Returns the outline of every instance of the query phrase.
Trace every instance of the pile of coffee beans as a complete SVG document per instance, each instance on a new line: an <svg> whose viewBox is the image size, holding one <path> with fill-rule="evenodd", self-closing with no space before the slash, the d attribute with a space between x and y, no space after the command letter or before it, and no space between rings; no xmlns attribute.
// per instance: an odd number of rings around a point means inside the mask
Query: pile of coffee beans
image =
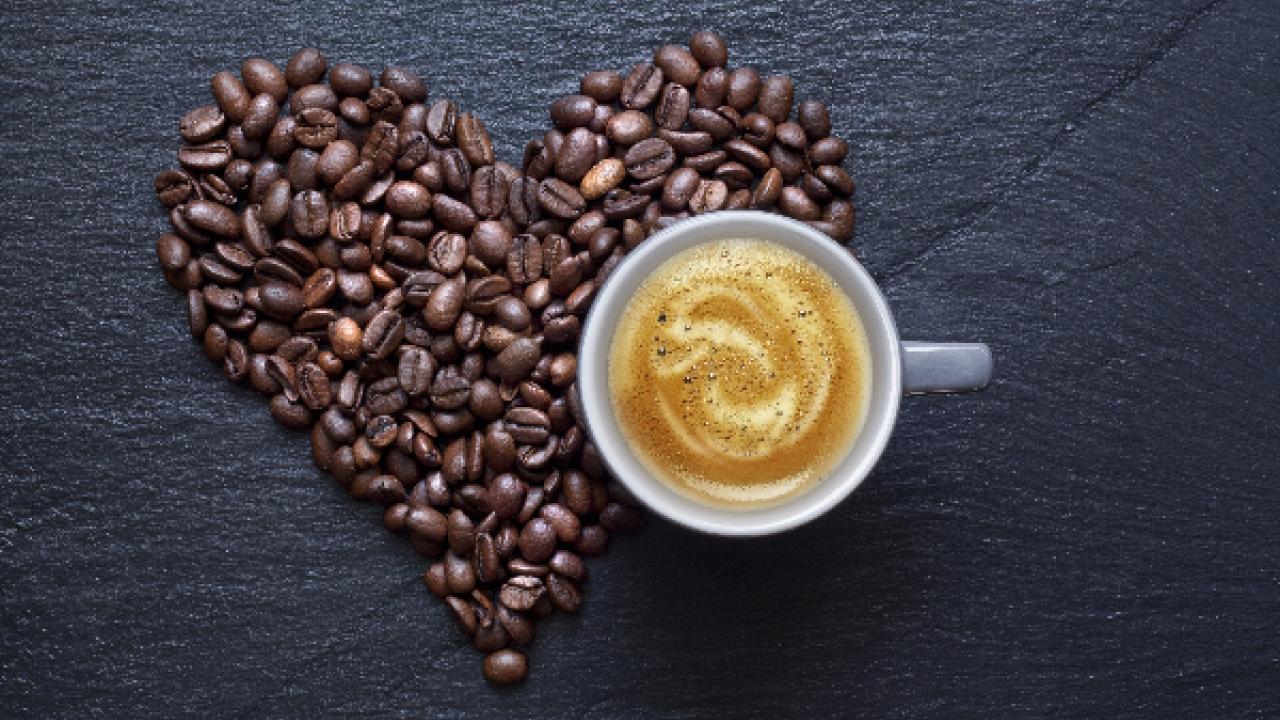
<svg viewBox="0 0 1280 720"><path fill-rule="evenodd" d="M624 255L657 229L685 217L726 208L776 208L843 241L853 234L852 182L840 167L847 145L831 136L827 109L813 100L793 106L791 80L726 67L727 51L719 35L694 34L689 48L666 45L626 74L601 70L582 77L581 94L558 99L550 109L554 128L527 146L522 169L497 160L483 121L448 99L429 100L425 81L405 68L389 67L376 76L363 66L330 62L314 47L298 51L283 69L261 57L243 61L239 75L219 71L210 82L215 103L191 110L179 122L178 167L158 174L154 188L173 229L157 239L157 257L168 282L186 293L190 332L232 383L245 382L268 398L271 416L287 427L310 431L314 462L357 499L382 504L386 528L404 535L430 563L422 578L474 646L486 654L483 673L493 684L519 683L529 670L522 648L533 643L536 620L582 606L587 557L604 552L611 534L639 529L644 519L633 498L611 478L585 431L576 388L576 341L596 290Z"/></svg>

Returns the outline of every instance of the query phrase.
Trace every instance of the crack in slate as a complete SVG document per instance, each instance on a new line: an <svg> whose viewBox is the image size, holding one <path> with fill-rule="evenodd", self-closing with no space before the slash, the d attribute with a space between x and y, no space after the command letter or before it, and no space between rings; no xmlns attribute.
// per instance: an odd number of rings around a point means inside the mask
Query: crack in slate
<svg viewBox="0 0 1280 720"><path fill-rule="evenodd" d="M1194 24L1223 4L1227 0L1212 0L1191 13L1161 38L1151 50L1140 58L1116 80L1090 99L1063 122L1041 151L1034 155L1009 177L999 183L988 197L974 201L960 213L959 219L936 232L925 249L880 275L885 286L920 269L933 257L961 244L965 237L952 237L984 219L1000 205L1016 187L1042 167L1064 144L1068 135L1098 106L1128 90L1152 68L1166 58L1190 33Z"/></svg>

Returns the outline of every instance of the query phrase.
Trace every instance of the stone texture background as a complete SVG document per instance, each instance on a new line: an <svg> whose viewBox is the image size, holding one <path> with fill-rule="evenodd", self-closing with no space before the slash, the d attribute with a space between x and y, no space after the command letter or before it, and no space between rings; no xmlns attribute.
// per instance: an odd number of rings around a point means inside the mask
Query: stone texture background
<svg viewBox="0 0 1280 720"><path fill-rule="evenodd" d="M152 4L15 1L0 12L0 703L3 718L498 717L1262 718L1280 715L1280 370L1280 246L1280 11L1267 0L784 3L722 7L700 0L678 5L549 2L536 6L368 2ZM911 399L881 467L849 501L817 523L780 537L751 541L710 540L658 522L593 563L585 611L541 626L528 683L500 692L482 682L479 661L417 579L425 563L310 465L306 438L278 429L251 390L230 388L186 336L183 302L154 268L153 238L166 225L149 183L172 159L179 115L207 98L207 77L251 54L283 61L300 44L320 45L333 60L405 64L485 119L507 161L546 124L546 105L590 68L626 66L699 28L717 28L731 43L731 61L796 76L798 94L828 101L840 134L850 140L861 216L855 244L891 299L905 338L990 341L998 356L998 380L981 396Z"/></svg>

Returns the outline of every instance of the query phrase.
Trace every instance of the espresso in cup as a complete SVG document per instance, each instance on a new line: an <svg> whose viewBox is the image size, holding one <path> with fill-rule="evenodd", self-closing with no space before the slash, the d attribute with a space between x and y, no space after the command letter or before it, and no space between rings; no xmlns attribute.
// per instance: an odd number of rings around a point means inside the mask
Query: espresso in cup
<svg viewBox="0 0 1280 720"><path fill-rule="evenodd" d="M869 404L871 360L866 333L852 301L831 276L802 253L772 242L745 237L706 241L668 257L639 286L622 311L608 351L608 387L614 414L625 440L647 471L679 494L703 504L727 510L764 508L787 502L818 485L849 453L863 424Z"/></svg>

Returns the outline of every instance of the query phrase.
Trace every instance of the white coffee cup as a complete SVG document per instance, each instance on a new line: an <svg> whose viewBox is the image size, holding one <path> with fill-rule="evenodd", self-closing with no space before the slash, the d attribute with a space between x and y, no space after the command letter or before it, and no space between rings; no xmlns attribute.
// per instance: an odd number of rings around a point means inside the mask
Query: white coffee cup
<svg viewBox="0 0 1280 720"><path fill-rule="evenodd" d="M649 508L682 525L705 532L728 536L755 536L787 530L815 518L839 503L866 478L880 457L891 435L903 394L980 390L991 378L993 363L990 349L984 344L901 342L886 301L871 277L846 249L806 224L775 214L756 211L724 211L682 221L646 240L617 266L597 294L581 335L577 381L582 411L593 441L614 476ZM609 348L621 313L642 282L667 259L692 245L729 238L749 238L773 242L803 254L831 275L852 301L865 329L871 356L869 405L862 429L845 456L826 478L804 493L774 506L736 510L704 504L681 494L647 471L625 438L611 404L608 379Z"/></svg>

